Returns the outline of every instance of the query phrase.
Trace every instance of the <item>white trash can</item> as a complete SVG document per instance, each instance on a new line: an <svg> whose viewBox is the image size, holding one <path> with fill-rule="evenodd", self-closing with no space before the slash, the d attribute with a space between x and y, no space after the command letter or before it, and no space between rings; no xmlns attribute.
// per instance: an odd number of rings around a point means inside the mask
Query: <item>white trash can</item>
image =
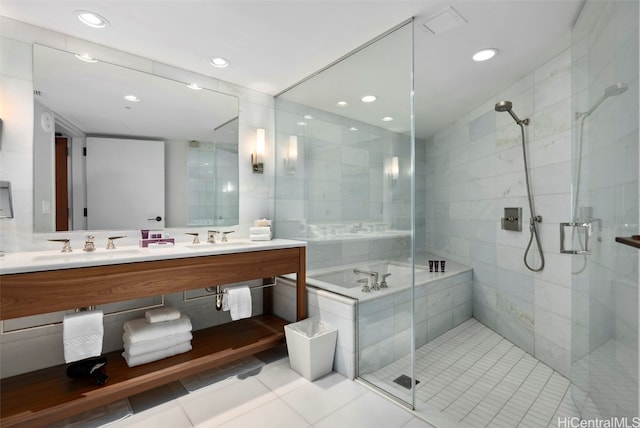
<svg viewBox="0 0 640 428"><path fill-rule="evenodd" d="M316 319L310 318L294 323L285 326L285 334L290 363L292 369L310 381L313 381L331 372L332 370L337 338L337 328L331 326Z"/></svg>

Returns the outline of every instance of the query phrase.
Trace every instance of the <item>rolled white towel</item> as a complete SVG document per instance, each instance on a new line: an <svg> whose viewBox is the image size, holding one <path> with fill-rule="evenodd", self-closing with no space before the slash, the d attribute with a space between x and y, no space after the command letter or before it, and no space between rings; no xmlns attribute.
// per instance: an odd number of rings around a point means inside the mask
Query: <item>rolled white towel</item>
<svg viewBox="0 0 640 428"><path fill-rule="evenodd" d="M272 221L265 218L262 219L259 219L254 221L254 226L258 227L271 226Z"/></svg>
<svg viewBox="0 0 640 428"><path fill-rule="evenodd" d="M181 313L178 309L169 307L160 308L149 310L145 312L145 317L148 323L154 323L175 320L180 318Z"/></svg>
<svg viewBox="0 0 640 428"><path fill-rule="evenodd" d="M136 355L129 355L126 351L121 354L125 359L129 367L133 367L162 359L190 351L192 348L191 341L180 344L157 351Z"/></svg>
<svg viewBox="0 0 640 428"><path fill-rule="evenodd" d="M250 234L253 235L271 234L271 227L267 226L268 227L250 227Z"/></svg>
<svg viewBox="0 0 640 428"><path fill-rule="evenodd" d="M193 337L191 332L187 332L168 336L153 340L148 340L135 343L130 342L128 333L123 333L123 339L124 351L130 355L135 356L146 353L158 351L170 347L172 347L185 342L191 341Z"/></svg>
<svg viewBox="0 0 640 428"><path fill-rule="evenodd" d="M180 318L176 320L168 321L157 323L148 323L146 318L131 320L124 323L124 332L128 333L129 343L135 343L147 340L153 340L176 334L187 332L192 330L192 325L188 315L182 314Z"/></svg>

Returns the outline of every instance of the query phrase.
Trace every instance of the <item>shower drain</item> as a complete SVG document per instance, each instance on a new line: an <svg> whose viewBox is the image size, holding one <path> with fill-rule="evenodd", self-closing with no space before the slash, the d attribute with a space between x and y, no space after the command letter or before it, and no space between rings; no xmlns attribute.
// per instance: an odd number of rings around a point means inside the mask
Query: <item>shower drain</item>
<svg viewBox="0 0 640 428"><path fill-rule="evenodd" d="M406 375L402 375L392 381L407 389L411 389L411 377ZM416 385L420 383L420 381L416 379L415 383Z"/></svg>

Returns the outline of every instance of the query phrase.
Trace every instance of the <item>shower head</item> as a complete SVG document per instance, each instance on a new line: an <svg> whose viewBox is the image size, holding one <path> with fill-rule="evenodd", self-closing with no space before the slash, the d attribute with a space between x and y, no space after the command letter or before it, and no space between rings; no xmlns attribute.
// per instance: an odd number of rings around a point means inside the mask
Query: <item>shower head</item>
<svg viewBox="0 0 640 428"><path fill-rule="evenodd" d="M603 94L594 104L587 112L581 113L577 113L577 117L583 117L585 118L592 114L600 105L603 102L610 97L618 96L627 91L628 87L626 83L620 82L611 85L606 88Z"/></svg>
<svg viewBox="0 0 640 428"><path fill-rule="evenodd" d="M495 106L495 110L499 112L503 112L508 111L512 109L512 103L509 101L499 101Z"/></svg>
<svg viewBox="0 0 640 428"><path fill-rule="evenodd" d="M620 95L625 92L628 88L627 84L620 82L613 84L606 88L604 93L606 97L616 96Z"/></svg>
<svg viewBox="0 0 640 428"><path fill-rule="evenodd" d="M497 103L496 102L495 109L497 112L508 112L516 122L519 125L523 125L521 124L528 125L529 123L529 119L520 120L515 114L512 110L512 102L508 101L501 101Z"/></svg>

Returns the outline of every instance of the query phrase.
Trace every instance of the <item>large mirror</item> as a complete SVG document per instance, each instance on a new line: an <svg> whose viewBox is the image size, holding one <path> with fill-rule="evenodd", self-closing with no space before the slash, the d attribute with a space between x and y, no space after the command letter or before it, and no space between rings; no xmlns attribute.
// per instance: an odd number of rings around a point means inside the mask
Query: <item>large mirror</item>
<svg viewBox="0 0 640 428"><path fill-rule="evenodd" d="M73 53L34 44L34 232L48 232L65 230L175 227L238 224L238 98L188 83L182 82L135 70L97 59L79 57ZM157 187L154 199L164 199L160 207L144 215L149 224L127 218L130 202L116 198L135 190L150 196L152 185ZM92 150L86 149L96 142L118 141L117 151L97 160L110 167L119 167L127 160L136 159L133 171L111 170L96 177L96 161L90 162ZM113 207L123 219L105 228L92 221L92 212ZM129 152L141 142L148 146L150 141L158 142L161 148L158 155ZM114 177L122 178L126 184L113 188L105 194L104 184L113 181ZM93 201L107 201L107 208L92 208ZM153 180L140 180L153 174ZM140 195L131 197L133 201L141 199ZM126 96L138 97L127 100Z"/></svg>

